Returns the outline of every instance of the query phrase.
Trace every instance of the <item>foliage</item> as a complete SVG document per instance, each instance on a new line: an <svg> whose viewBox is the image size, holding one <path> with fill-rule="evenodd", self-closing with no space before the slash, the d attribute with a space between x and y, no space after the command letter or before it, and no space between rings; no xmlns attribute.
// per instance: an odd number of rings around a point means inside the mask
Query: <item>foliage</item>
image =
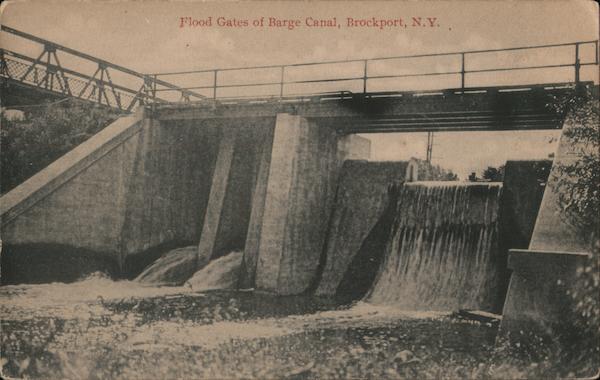
<svg viewBox="0 0 600 380"><path fill-rule="evenodd" d="M451 169L444 169L438 165L434 165L427 161L413 157L412 159L416 160L418 167L419 177L427 180L436 181L458 181L458 175L454 173Z"/></svg>
<svg viewBox="0 0 600 380"><path fill-rule="evenodd" d="M578 322L592 339L597 351L598 347L600 319L600 273L599 269L600 245L598 232L600 215L600 132L598 99L589 91L577 94L554 104L555 109L559 112L567 115L563 137L571 140L579 159L569 162L557 162L555 171L552 175L556 183L555 190L559 199L559 204L564 213L566 222L573 227L582 240L590 244L591 258L578 270L576 287L571 293L579 318Z"/></svg>
<svg viewBox="0 0 600 380"><path fill-rule="evenodd" d="M591 93L573 96L559 102L555 106L558 112L566 114L564 137L570 139L579 158L573 162L556 164L557 171L552 175L557 184L555 190L558 195L561 208L565 211L566 220L579 234L586 241L591 244L599 228L600 202L600 137L600 112L598 102Z"/></svg>
<svg viewBox="0 0 600 380"><path fill-rule="evenodd" d="M64 154L86 140L118 117L120 113L105 108L75 99L70 99L59 103L52 103L48 102L38 106L26 108L23 119L9 118L4 109L0 114L0 140L1 144L0 179L0 192L5 193L20 184Z"/></svg>
<svg viewBox="0 0 600 380"><path fill-rule="evenodd" d="M495 167L489 167L482 172L482 178L493 182L502 182L504 177L505 166L503 165L502 165L497 168Z"/></svg>

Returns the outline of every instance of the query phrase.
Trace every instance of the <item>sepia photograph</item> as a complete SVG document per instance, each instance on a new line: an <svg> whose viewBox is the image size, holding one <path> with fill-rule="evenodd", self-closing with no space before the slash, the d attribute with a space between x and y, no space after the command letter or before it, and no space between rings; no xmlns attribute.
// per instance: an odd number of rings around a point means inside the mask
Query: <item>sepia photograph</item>
<svg viewBox="0 0 600 380"><path fill-rule="evenodd" d="M600 375L600 206L599 5L594 0L379 1L8 0L0 4L0 375L1 379L557 379L595 379Z"/></svg>

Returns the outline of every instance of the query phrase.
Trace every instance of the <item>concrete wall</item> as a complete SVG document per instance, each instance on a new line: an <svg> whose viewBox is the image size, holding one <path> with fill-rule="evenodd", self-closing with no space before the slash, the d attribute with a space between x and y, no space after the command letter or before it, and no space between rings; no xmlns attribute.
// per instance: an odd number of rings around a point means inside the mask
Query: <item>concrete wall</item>
<svg viewBox="0 0 600 380"><path fill-rule="evenodd" d="M564 339L579 334L577 328L573 323L574 315L571 297L568 293L572 288L576 269L587 256L588 247L567 222L564 212L559 205L558 196L555 190L560 171L556 167L561 164L570 164L579 158L579 147L565 135L565 131L575 127L569 114L566 120L536 221L528 251L510 251L508 265L512 272L503 312L503 318L500 328L499 339L510 343L531 345L538 344L536 335L546 340L547 344L560 346L567 343Z"/></svg>
<svg viewBox="0 0 600 380"><path fill-rule="evenodd" d="M558 179L561 175L557 167L559 165L570 165L581 159L581 151L586 148L580 144L577 144L565 135L565 132L577 126L572 122L572 117L568 115L564 124L563 129L547 185L536 221L531 243L529 248L535 250L567 251L568 252L584 252L589 250L589 246L577 234L576 230L568 223L564 213L559 206L558 194L556 191ZM589 147L586 149L593 149L593 147Z"/></svg>
<svg viewBox="0 0 600 380"><path fill-rule="evenodd" d="M122 230L120 251L124 259L124 271L128 273L137 273L155 259L165 250L197 243L200 236L220 139L222 132L219 124L213 121L159 122L148 119L146 123L135 159L131 182L127 192L125 223Z"/></svg>
<svg viewBox="0 0 600 380"><path fill-rule="evenodd" d="M278 114L275 127L264 206L261 219L252 221L260 224L260 237L255 282L257 288L282 294L297 294L306 290L314 280L325 238L327 225L331 210L339 166L337 147L338 137L334 130L320 127L314 123L301 117L287 114ZM256 230L257 226L250 226L251 230Z"/></svg>
<svg viewBox="0 0 600 380"><path fill-rule="evenodd" d="M325 262L316 291L316 295L334 295L350 263L361 247L364 240L379 219L386 204L388 187L392 182L403 180L406 172L407 162L372 162L348 160L343 165L337 187L334 210L330 221L324 253L325 257Z"/></svg>
<svg viewBox="0 0 600 380"><path fill-rule="evenodd" d="M508 254L509 249L528 249L531 238L551 167L552 160L524 160L522 161L507 161L505 167L500 214L500 235L499 239L500 271L498 294L498 299L501 303L495 306L496 311L501 312L506 294L511 272L507 266Z"/></svg>
<svg viewBox="0 0 600 380"><path fill-rule="evenodd" d="M231 121L229 125L222 127L224 134L221 140L214 174L212 180L211 190L203 225L201 237L198 248L200 257L206 259L201 262L219 257L235 250L243 250L246 244L248 228L250 221L253 200L263 153L271 150L274 124L275 119L260 119L255 121L235 122Z"/></svg>
<svg viewBox="0 0 600 380"><path fill-rule="evenodd" d="M122 274L138 272L168 248L198 243L209 198L214 168L223 126L244 129L263 122L236 124L226 119L195 121L155 121L137 114L136 118L122 118L2 198L3 280L10 277L15 281L39 277L49 281L58 280L73 280L74 275L82 271L105 270L113 273L116 266ZM235 231L228 234L237 236L234 245L245 239L245 227L237 227L237 203L246 204L244 213L249 215L249 202L241 202L241 198L250 199L256 169L247 170L246 152L251 156L257 148L242 136L234 166L238 183L233 182L232 189L243 188L243 193L227 192L225 218ZM63 260L65 265L56 264L49 275L40 275L49 271L46 258L39 260L38 255L54 256L57 262ZM104 257L106 262L97 266L84 264L78 256ZM223 242L223 249L228 249L229 242ZM75 267L83 265L87 268L79 271Z"/></svg>
<svg viewBox="0 0 600 380"><path fill-rule="evenodd" d="M507 248L527 248L529 245L548 178L552 164L551 160L530 160L526 161L507 161L504 174L501 217L503 228L507 229L503 234L507 240Z"/></svg>
<svg viewBox="0 0 600 380"><path fill-rule="evenodd" d="M114 274L118 273L118 266L121 261L120 249L121 231L125 222L126 195L130 182L134 159L141 140L143 115L141 111L132 116L121 118L35 175L30 179L0 198L2 213L2 283L29 282L42 282L60 280L74 280L86 272L101 270Z"/></svg>
<svg viewBox="0 0 600 380"><path fill-rule="evenodd" d="M140 133L142 126L142 115L138 114L131 117L121 118L19 186L0 198L2 210L2 239L4 244L14 245L18 244L45 243L62 244L87 248L94 251L117 254L121 226L124 222L125 196L129 174L132 170L133 159L140 140Z"/></svg>
<svg viewBox="0 0 600 380"><path fill-rule="evenodd" d="M505 342L513 346L517 345L524 348L533 347L540 349L540 343L553 346L557 349L564 344L572 344L577 342L568 341L573 337L577 337L578 333L574 321L573 304L567 292L572 291L577 267L583 263L588 255L574 253L525 250L512 250L509 255L508 265L512 272L509 289L502 313L502 319L498 336L499 342Z"/></svg>

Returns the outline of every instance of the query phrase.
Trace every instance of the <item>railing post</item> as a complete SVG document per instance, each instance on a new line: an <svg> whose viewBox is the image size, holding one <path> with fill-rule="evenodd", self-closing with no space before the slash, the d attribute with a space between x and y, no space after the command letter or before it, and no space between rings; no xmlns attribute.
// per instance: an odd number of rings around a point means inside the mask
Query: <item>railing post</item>
<svg viewBox="0 0 600 380"><path fill-rule="evenodd" d="M213 99L216 100L217 94L217 86L218 74L218 70L215 69L214 71L213 88Z"/></svg>
<svg viewBox="0 0 600 380"><path fill-rule="evenodd" d="M8 73L8 67L5 58L4 54L4 50L0 50L0 74L5 75L8 77L10 77Z"/></svg>
<svg viewBox="0 0 600 380"><path fill-rule="evenodd" d="M106 66L101 63L98 64L98 65L100 73L100 79L96 81L96 83L98 90L98 103L101 104L102 102L102 95L104 91L104 73Z"/></svg>
<svg viewBox="0 0 600 380"><path fill-rule="evenodd" d="M579 43L575 43L575 67L574 65L575 71L575 83L578 84L579 84L580 80L580 68L579 49Z"/></svg>
<svg viewBox="0 0 600 380"><path fill-rule="evenodd" d="M465 54L463 51L461 54L461 90L463 90L464 92L465 86Z"/></svg>
<svg viewBox="0 0 600 380"><path fill-rule="evenodd" d="M149 75L144 75L143 84L144 100L144 104L148 105L150 101L151 95L150 96L151 88L151 80Z"/></svg>
<svg viewBox="0 0 600 380"><path fill-rule="evenodd" d="M364 60L363 75L363 93L366 94L367 90L367 83L368 75L367 77L368 69L368 60Z"/></svg>
<svg viewBox="0 0 600 380"><path fill-rule="evenodd" d="M153 76L152 91L152 111L154 115L154 113L156 109L156 101L157 83L157 74L154 74Z"/></svg>
<svg viewBox="0 0 600 380"><path fill-rule="evenodd" d="M283 96L284 86L284 80L285 66L281 66L280 81L280 100Z"/></svg>

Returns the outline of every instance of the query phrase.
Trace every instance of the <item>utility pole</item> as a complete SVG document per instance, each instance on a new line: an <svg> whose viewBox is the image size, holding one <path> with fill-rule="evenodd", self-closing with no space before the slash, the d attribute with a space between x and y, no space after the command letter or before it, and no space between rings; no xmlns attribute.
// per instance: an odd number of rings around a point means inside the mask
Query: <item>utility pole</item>
<svg viewBox="0 0 600 380"><path fill-rule="evenodd" d="M432 153L434 137L434 133L432 132L427 132L427 144L426 161L430 163L431 163L432 157Z"/></svg>

